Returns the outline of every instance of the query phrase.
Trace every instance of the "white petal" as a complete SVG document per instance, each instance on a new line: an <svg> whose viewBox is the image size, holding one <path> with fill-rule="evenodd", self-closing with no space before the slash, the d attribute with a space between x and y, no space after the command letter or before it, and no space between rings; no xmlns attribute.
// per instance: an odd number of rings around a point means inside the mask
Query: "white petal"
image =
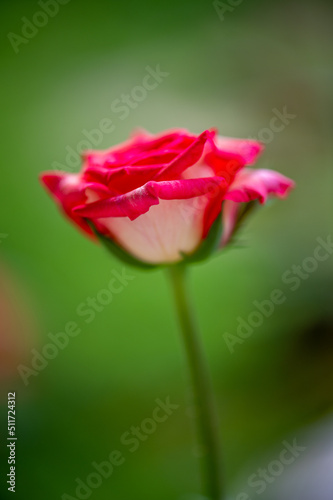
<svg viewBox="0 0 333 500"><path fill-rule="evenodd" d="M119 244L130 253L141 260L153 263L174 262L182 259L180 252L190 253L196 249L202 238L204 210L208 202L208 198L204 195L196 198L184 200L160 200L159 205L152 206L149 211L133 221L126 217L98 219L100 223L106 226Z"/></svg>

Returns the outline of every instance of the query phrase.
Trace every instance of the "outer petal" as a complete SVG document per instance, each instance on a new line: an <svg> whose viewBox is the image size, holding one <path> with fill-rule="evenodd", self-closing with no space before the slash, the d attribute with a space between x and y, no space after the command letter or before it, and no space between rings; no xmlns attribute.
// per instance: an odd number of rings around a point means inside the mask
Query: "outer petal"
<svg viewBox="0 0 333 500"><path fill-rule="evenodd" d="M226 200L223 204L222 219L223 227L223 231L222 238L220 246L223 247L228 243L232 236L235 227L237 222L237 218L239 210L239 204L232 201Z"/></svg>
<svg viewBox="0 0 333 500"><path fill-rule="evenodd" d="M239 217L240 202L249 202L257 199L260 203L264 203L270 194L283 198L287 196L289 191L294 187L294 182L290 179L274 171L261 169L257 170L249 169L243 169L236 177L234 182L225 196L225 200L223 203L223 233L221 246L226 245L232 236Z"/></svg>
<svg viewBox="0 0 333 500"><path fill-rule="evenodd" d="M84 231L93 237L93 233L85 219L73 212L73 208L86 202L87 198L86 192L89 190L95 193L98 198L102 198L110 195L110 192L102 185L95 183L82 181L81 174L72 174L52 172L46 172L40 176L40 180L44 186L50 193L55 200L69 218Z"/></svg>
<svg viewBox="0 0 333 500"><path fill-rule="evenodd" d="M243 169L236 177L224 198L230 200L237 202L248 202L257 199L262 203L266 201L269 195L272 194L282 198L287 196L289 190L294 187L294 182L281 174L272 170L260 169L256 170L252 169Z"/></svg>
<svg viewBox="0 0 333 500"><path fill-rule="evenodd" d="M212 183L211 188L209 195L209 202L203 209L202 202L196 203L196 210L204 210L203 223L203 232L202 237L205 239L213 223L218 215L221 211L221 207L222 201L226 190L217 188ZM216 177L212 168L206 165L200 159L200 161L188 169L184 172L183 177L187 179L202 178L212 178Z"/></svg>
<svg viewBox="0 0 333 500"><path fill-rule="evenodd" d="M182 252L189 254L196 250L202 240L204 207L210 202L206 194L194 199L168 200L161 200L159 204L151 207L148 212L132 221L125 217L98 219L100 232L104 225L104 233L112 237L121 247L140 260L151 263L170 263L182 260ZM194 204L195 200L199 200L203 210L197 210Z"/></svg>
<svg viewBox="0 0 333 500"><path fill-rule="evenodd" d="M77 215L88 218L123 217L128 217L133 220L145 213L150 209L150 207L159 203L159 199L166 200L172 200L194 198L210 192L214 188L226 193L227 185L223 178L217 177L210 178L186 179L156 182L157 181L149 181L145 185L126 194L101 200L93 203L75 208L74 211Z"/></svg>

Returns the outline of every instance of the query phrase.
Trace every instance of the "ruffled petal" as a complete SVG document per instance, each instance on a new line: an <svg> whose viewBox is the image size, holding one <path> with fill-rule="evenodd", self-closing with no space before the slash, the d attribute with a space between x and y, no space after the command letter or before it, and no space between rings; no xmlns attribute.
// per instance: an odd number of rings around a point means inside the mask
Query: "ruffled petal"
<svg viewBox="0 0 333 500"><path fill-rule="evenodd" d="M237 202L247 202L258 199L260 203L265 203L269 195L272 194L282 198L287 196L289 190L294 187L294 182L290 179L277 172L271 170L263 169L253 170L255 169L243 169L236 177L224 198L230 200Z"/></svg>
<svg viewBox="0 0 333 500"><path fill-rule="evenodd" d="M223 220L223 232L221 246L225 246L232 237L240 215L240 203L247 203L257 199L261 203L265 203L269 195L274 195L282 198L286 197L295 184L292 180L275 171L262 169L255 170L253 169L244 169L237 175L235 180L224 197L222 210Z"/></svg>
<svg viewBox="0 0 333 500"><path fill-rule="evenodd" d="M40 181L56 201L58 205L73 222L77 225L85 232L93 237L93 233L86 220L77 214L73 213L73 208L86 202L87 200L87 191L93 192L98 199L105 197L109 197L110 193L108 189L102 185L92 182L83 182L80 174L72 174L56 172L45 172L40 177Z"/></svg>
<svg viewBox="0 0 333 500"><path fill-rule="evenodd" d="M147 212L150 207L159 203L159 199L166 200L186 199L197 197L210 192L214 187L225 193L227 189L227 184L223 178L217 177L209 178L187 179L157 182L155 181L149 181L145 185L126 194L101 200L91 204L78 207L74 209L76 214L87 218L124 217L128 217L132 220Z"/></svg>
<svg viewBox="0 0 333 500"><path fill-rule="evenodd" d="M179 154L191 145L192 142L196 140L195 136L191 135L188 131L180 129L175 129L157 135L153 135L141 130L135 134L128 140L119 145L113 147L106 150L98 150L86 151L83 155L87 165L114 167L135 164L141 161L143 165L151 163L154 154L160 155L165 153L169 153L167 160L168 161ZM161 162L161 166L165 165ZM159 162L157 157L156 162Z"/></svg>

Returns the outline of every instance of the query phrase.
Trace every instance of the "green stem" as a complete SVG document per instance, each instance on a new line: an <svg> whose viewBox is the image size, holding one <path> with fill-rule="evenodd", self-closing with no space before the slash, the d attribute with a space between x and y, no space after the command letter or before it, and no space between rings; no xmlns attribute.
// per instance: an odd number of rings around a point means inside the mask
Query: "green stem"
<svg viewBox="0 0 333 500"><path fill-rule="evenodd" d="M220 449L217 414L212 387L208 371L205 362L202 349L193 315L186 283L186 267L180 264L169 267L172 286L175 299L176 308L186 350L189 364L196 403L199 430L201 435L201 444L203 453L204 465L204 477L206 494L210 500L222 500L222 486Z"/></svg>

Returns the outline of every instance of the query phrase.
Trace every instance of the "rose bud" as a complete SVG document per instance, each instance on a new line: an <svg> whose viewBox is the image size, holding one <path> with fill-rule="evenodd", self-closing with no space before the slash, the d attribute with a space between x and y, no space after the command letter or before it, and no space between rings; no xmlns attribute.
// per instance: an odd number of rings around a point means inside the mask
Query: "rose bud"
<svg viewBox="0 0 333 500"><path fill-rule="evenodd" d="M133 264L141 264L146 266L175 263L183 260L192 261L204 258L217 248L227 244L254 202L264 203L270 194L283 198L294 185L290 179L272 170L249 169L245 166L255 163L263 148L260 142L220 137L214 129L196 136L181 128L156 135L143 131L137 132L127 142L103 151L85 151L81 173L47 172L42 174L41 181L69 219L89 236L102 241L121 258Z"/></svg>

